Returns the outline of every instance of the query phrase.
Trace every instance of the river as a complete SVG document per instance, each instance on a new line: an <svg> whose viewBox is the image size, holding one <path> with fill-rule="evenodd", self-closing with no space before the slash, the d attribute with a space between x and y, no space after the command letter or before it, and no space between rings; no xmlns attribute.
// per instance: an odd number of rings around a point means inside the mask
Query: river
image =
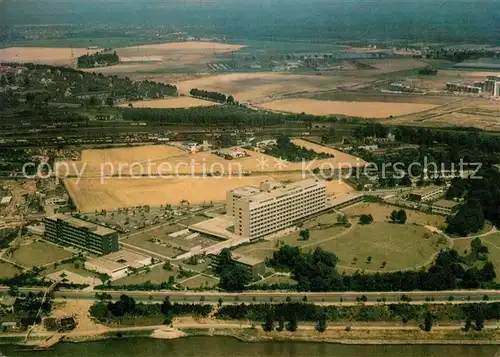
<svg viewBox="0 0 500 357"><path fill-rule="evenodd" d="M494 357L500 350L500 346L462 345L411 345L407 346L389 345L384 346L360 345L340 345L324 343L290 342L244 342L228 337L189 337L172 340L161 340L146 338L112 339L108 340L82 343L62 343L56 346L51 351L39 352L32 352L20 351L19 346L8 345L0 346L0 356L14 357L19 356L29 357L34 356L43 357L170 357L289 357L391 357L441 357L445 356L462 357Z"/></svg>

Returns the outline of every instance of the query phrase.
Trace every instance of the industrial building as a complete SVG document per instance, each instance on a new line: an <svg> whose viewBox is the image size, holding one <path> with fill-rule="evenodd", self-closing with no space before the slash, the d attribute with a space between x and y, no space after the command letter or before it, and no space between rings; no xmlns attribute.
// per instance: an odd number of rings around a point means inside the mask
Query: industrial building
<svg viewBox="0 0 500 357"><path fill-rule="evenodd" d="M234 216L234 231L236 235L247 237L252 239L267 235L290 226L309 216L328 208L325 182L313 179L308 179L286 185L276 181L266 181L260 184L260 188L248 187L231 191L227 195L227 214Z"/></svg>
<svg viewBox="0 0 500 357"><path fill-rule="evenodd" d="M125 277L135 269L139 269L152 264L152 257L144 255L129 250L121 249L123 250L94 259L85 261L85 269L108 275L113 280L119 279Z"/></svg>
<svg viewBox="0 0 500 357"><path fill-rule="evenodd" d="M100 255L111 253L119 250L118 234L115 230L89 222L83 220L75 217L61 214L56 215L45 218L45 237L50 241L64 245L68 245Z"/></svg>

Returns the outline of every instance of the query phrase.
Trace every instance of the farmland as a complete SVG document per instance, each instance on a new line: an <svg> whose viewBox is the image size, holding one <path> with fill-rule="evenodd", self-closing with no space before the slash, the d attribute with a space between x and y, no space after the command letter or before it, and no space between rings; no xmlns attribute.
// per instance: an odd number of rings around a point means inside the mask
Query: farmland
<svg viewBox="0 0 500 357"><path fill-rule="evenodd" d="M166 204L178 205L183 199L191 203L217 202L225 201L225 191L247 185L257 185L261 182L269 179L292 180L299 180L310 174L309 170L322 166L336 168L349 164L355 166L365 164L362 160L336 150L298 139L295 144L319 152L328 152L335 157L315 161L310 164L306 162L284 162L278 166L278 159L271 156L244 149L248 156L235 160L227 160L209 152L190 154L176 147L167 145L152 145L140 147L93 150L83 150L80 162L75 163L85 169L81 179L70 178L63 180L70 195L81 212L91 212L104 209L109 210L120 208L143 205L159 206ZM331 194L352 190L343 182L334 180L327 182L327 193Z"/></svg>
<svg viewBox="0 0 500 357"><path fill-rule="evenodd" d="M396 103L362 102L323 101L308 99L301 99L296 98L292 99L286 99L264 103L259 106L262 108L275 111L298 113L304 112L308 114L319 115L335 115L333 114L367 118L384 118L392 116L399 116L417 112L424 111L435 108L435 106L430 104Z"/></svg>
<svg viewBox="0 0 500 357"><path fill-rule="evenodd" d="M135 108L156 108L160 109L179 108L202 107L208 106L212 106L218 104L213 102L190 97L183 97L185 96L176 98L153 100L143 101L127 102L120 105L122 107L126 107L130 104Z"/></svg>
<svg viewBox="0 0 500 357"><path fill-rule="evenodd" d="M34 63L40 63L56 65L64 65L73 64L76 60L76 58L85 54L95 52L98 50L90 50L82 48L57 48L35 47L12 47L4 49L0 49L0 62L14 62L25 63L29 62Z"/></svg>

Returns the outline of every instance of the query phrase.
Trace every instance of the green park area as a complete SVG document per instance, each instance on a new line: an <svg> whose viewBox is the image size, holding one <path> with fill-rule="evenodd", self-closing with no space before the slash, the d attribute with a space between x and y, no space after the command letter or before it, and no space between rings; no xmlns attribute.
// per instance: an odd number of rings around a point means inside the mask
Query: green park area
<svg viewBox="0 0 500 357"><path fill-rule="evenodd" d="M13 252L11 259L16 263L22 266L30 268L35 266L38 267L71 258L73 254L53 244L42 241L38 241L33 243L25 245L21 245L18 249Z"/></svg>
<svg viewBox="0 0 500 357"><path fill-rule="evenodd" d="M363 203L346 208L344 213L351 222L351 226L338 223L340 213L325 214L304 223L302 227L290 234L275 239L259 241L236 249L235 253L262 259L271 258L274 252L284 245L297 246L304 252L309 252L319 247L326 251L335 253L339 259L337 266L339 270L351 273L358 271L381 271L410 270L430 265L439 251L449 245L448 240L442 235L434 233L424 226L437 227L442 227L445 223L443 216L433 215L415 211L406 210L407 220L404 224L392 223L390 218L392 211L400 209L396 207L374 203ZM359 223L362 214L372 214L373 223L364 225ZM308 238L304 239L304 230L308 230ZM266 281L266 283L280 283Z"/></svg>
<svg viewBox="0 0 500 357"><path fill-rule="evenodd" d="M181 287L191 289L207 289L216 287L219 282L219 280L213 277L208 276L200 274L183 280L180 284Z"/></svg>
<svg viewBox="0 0 500 357"><path fill-rule="evenodd" d="M15 266L6 262L2 261L0 261L0 278L9 278L13 277L17 274L21 274L21 270L19 269Z"/></svg>

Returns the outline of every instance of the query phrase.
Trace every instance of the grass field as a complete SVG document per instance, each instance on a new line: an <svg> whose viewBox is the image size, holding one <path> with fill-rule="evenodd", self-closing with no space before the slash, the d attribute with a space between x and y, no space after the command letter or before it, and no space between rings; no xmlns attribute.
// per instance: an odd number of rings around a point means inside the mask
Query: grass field
<svg viewBox="0 0 500 357"><path fill-rule="evenodd" d="M163 282L167 282L170 276L177 276L177 272L174 268L170 271L165 270L161 265L152 268L150 272L144 272L133 275L128 276L114 281L114 285L131 285L140 284L144 283L148 281L154 284L159 284Z"/></svg>
<svg viewBox="0 0 500 357"><path fill-rule="evenodd" d="M306 249L310 247L313 248L325 240L333 239L347 230L344 226L336 225L337 214L326 214L308 221L303 225L302 229L309 229L310 233L310 237L309 240L305 241L300 237L300 229L290 234L280 237L276 240L262 241L249 245L240 247L233 251L236 253L253 257L260 259L271 258L273 254L273 252L278 250L280 245L286 245L297 246Z"/></svg>
<svg viewBox="0 0 500 357"><path fill-rule="evenodd" d="M182 250L177 248L169 244L164 244L154 243L151 239L158 238L167 238L168 234L184 229L183 227L176 225L167 225L136 234L123 240L124 243L128 244L144 249L152 251L164 256L169 257L174 257L184 252Z"/></svg>
<svg viewBox="0 0 500 357"><path fill-rule="evenodd" d="M184 96L180 97L154 100L140 101L128 102L118 105L121 107L128 107L130 103L135 108L157 108L161 109L174 108L182 108L201 107L212 106L217 105L217 103L210 101Z"/></svg>
<svg viewBox="0 0 500 357"><path fill-rule="evenodd" d="M52 244L41 241L36 242L28 245L23 245L13 253L12 260L21 265L26 267L41 266L65 259L71 258L73 254Z"/></svg>
<svg viewBox="0 0 500 357"><path fill-rule="evenodd" d="M10 278L15 276L16 275L21 273L21 270L19 269L15 266L6 262L0 261L0 278Z"/></svg>
<svg viewBox="0 0 500 357"><path fill-rule="evenodd" d="M94 272L84 269L84 262L78 261L79 262L69 263L60 264L56 267L52 266L48 266L44 272L44 276L55 272L59 272L64 270L67 271L86 277L94 277L98 278L100 276Z"/></svg>
<svg viewBox="0 0 500 357"><path fill-rule="evenodd" d="M200 274L191 278L187 279L181 283L181 287L192 289L205 288L212 288L217 286L219 281L215 278L203 275Z"/></svg>
<svg viewBox="0 0 500 357"><path fill-rule="evenodd" d="M319 245L323 249L333 252L339 257L339 267L352 270L375 270L380 271L418 268L431 262L432 255L436 253L447 245L438 243L439 235L434 235L424 228L419 226L409 224L401 225L382 222L375 222L368 226L357 225L348 233L338 238ZM372 257L371 263L367 261L368 257ZM387 264L382 268L384 260Z"/></svg>
<svg viewBox="0 0 500 357"><path fill-rule="evenodd" d="M264 285L281 284L294 285L298 282L291 278L286 276L275 275L268 278L263 281L257 283L255 286Z"/></svg>
<svg viewBox="0 0 500 357"><path fill-rule="evenodd" d="M258 105L263 108L274 111L297 113L304 112L308 114L319 115L333 115L337 114L356 117L371 118L382 118L393 117L424 111L437 107L431 104L397 103L363 102L322 101L311 99L305 99L293 98L268 102Z"/></svg>
<svg viewBox="0 0 500 357"><path fill-rule="evenodd" d="M347 208L343 211L350 217L356 217L362 214L371 214L373 217L375 222L386 222L390 221L390 216L393 210L399 210L400 208L393 206L384 204L363 202ZM416 224L433 226L442 229L446 228L445 217L438 215L428 214L421 212L407 209L406 211L408 219L406 225L416 223Z"/></svg>

